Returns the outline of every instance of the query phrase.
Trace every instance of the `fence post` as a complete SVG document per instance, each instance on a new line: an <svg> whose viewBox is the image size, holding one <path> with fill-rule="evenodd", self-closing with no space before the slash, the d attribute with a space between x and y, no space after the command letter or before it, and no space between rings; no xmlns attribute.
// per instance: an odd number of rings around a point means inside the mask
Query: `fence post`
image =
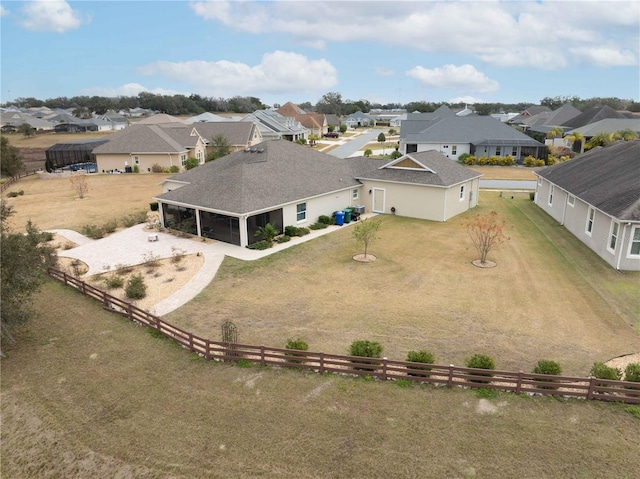
<svg viewBox="0 0 640 479"><path fill-rule="evenodd" d="M193 340L193 335L190 331L189 334L189 347L191 351L194 351Z"/></svg>
<svg viewBox="0 0 640 479"><path fill-rule="evenodd" d="M383 379L386 380L388 379L387 372L387 358L385 357L383 357Z"/></svg>
<svg viewBox="0 0 640 479"><path fill-rule="evenodd" d="M106 309L107 308L109 307L109 303L107 299L107 295L106 291L103 291L103 305Z"/></svg>
<svg viewBox="0 0 640 479"><path fill-rule="evenodd" d="M587 394L587 399L591 400L592 398L593 400L594 389L596 381L596 378L594 377L590 377L589 380L589 386Z"/></svg>
<svg viewBox="0 0 640 479"><path fill-rule="evenodd" d="M266 347L262 346L260 348L260 354L261 366L265 366L266 365L265 360L265 348Z"/></svg>
<svg viewBox="0 0 640 479"><path fill-rule="evenodd" d="M211 359L210 348L210 341L211 340L207 339L205 341L205 358L206 360L210 360Z"/></svg>
<svg viewBox="0 0 640 479"><path fill-rule="evenodd" d="M448 379L447 383L447 387L450 388L453 386L453 371L454 365L452 364L449 365Z"/></svg>
<svg viewBox="0 0 640 479"><path fill-rule="evenodd" d="M521 394L522 381L523 377L523 372L521 369L518 373L517 385L516 390L516 394Z"/></svg>
<svg viewBox="0 0 640 479"><path fill-rule="evenodd" d="M321 352L320 355L319 364L320 362L320 367L319 371L320 373L324 373L324 353Z"/></svg>
<svg viewBox="0 0 640 479"><path fill-rule="evenodd" d="M128 318L131 320L133 320L132 305L131 303L127 303L127 308Z"/></svg>

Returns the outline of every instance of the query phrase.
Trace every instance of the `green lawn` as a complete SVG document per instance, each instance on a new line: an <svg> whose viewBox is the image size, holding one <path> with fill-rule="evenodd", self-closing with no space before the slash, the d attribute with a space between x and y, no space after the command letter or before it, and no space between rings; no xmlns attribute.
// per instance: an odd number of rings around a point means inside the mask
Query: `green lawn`
<svg viewBox="0 0 640 479"><path fill-rule="evenodd" d="M217 339L222 321L232 319L239 329L239 342L282 347L288 338L303 338L313 350L343 354L354 339L371 339L383 344L386 357L404 360L409 350L426 349L435 352L437 363L462 365L466 357L479 352L495 357L498 369L530 371L539 359L551 359L560 362L566 374L587 375L593 363L640 351L640 273L617 273L538 208L523 193L511 199L483 191L479 209L443 224L385 215L379 239L369 250L379 258L372 264L355 263L350 257L360 252L349 227L251 263L227 257L213 283L193 301L164 318L202 336ZM471 215L496 210L507 221L510 240L489 254L499 265L492 269L477 269L470 262L478 256L469 241L463 224Z"/></svg>
<svg viewBox="0 0 640 479"><path fill-rule="evenodd" d="M17 337L18 342L2 361L1 454L2 478L64 477L82 479L92 477L153 478L389 478L508 477L635 478L640 467L640 428L639 409L615 404L505 394L483 400L472 390L420 387L403 388L394 383L257 367L247 369L201 359L117 315L104 311L100 304L58 284L50 283L33 299L37 315Z"/></svg>

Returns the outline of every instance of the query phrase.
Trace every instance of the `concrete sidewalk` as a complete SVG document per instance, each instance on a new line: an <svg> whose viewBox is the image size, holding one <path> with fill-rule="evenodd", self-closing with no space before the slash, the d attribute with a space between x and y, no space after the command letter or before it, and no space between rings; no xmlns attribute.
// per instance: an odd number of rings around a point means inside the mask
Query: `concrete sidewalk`
<svg viewBox="0 0 640 479"><path fill-rule="evenodd" d="M333 225L321 230L312 230L310 234L302 237L294 237L287 243L277 244L266 250L253 250L221 242L190 237L185 239L172 234L145 230L147 224L141 224L119 231L101 239L95 240L86 237L72 230L48 230L78 244L76 248L60 251L58 256L77 259L87 264L88 270L85 276L90 276L118 269L123 266L133 266L145 263L152 258L163 259L172 257L176 252L180 254L201 254L204 258L204 263L195 275L179 290L150 309L151 313L161 316L170 312L187 303L203 290L214 278L225 256L230 256L241 260L252 261L343 228L356 224L352 222L343 226ZM149 235L157 235L157 241L149 241ZM366 214L362 218L376 215Z"/></svg>

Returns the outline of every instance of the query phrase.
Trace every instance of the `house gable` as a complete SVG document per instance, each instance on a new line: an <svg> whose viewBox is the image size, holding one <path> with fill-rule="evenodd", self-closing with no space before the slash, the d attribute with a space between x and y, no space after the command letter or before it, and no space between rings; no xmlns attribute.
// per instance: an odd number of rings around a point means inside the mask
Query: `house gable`
<svg viewBox="0 0 640 479"><path fill-rule="evenodd" d="M409 155L406 155L401 157L394 161L380 167L380 169L391 168L400 169L404 169L419 170L426 171L432 173L436 173L436 172L416 159Z"/></svg>

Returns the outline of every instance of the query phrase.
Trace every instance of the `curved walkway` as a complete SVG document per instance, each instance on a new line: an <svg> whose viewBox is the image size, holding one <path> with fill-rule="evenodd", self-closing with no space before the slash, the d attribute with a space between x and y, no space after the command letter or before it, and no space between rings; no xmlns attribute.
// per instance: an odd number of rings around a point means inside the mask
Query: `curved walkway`
<svg viewBox="0 0 640 479"><path fill-rule="evenodd" d="M77 259L85 263L89 267L84 276L90 276L117 269L123 266L133 266L145 263L152 258L162 259L169 258L175 254L201 254L204 258L204 263L194 276L179 290L149 309L151 313L160 316L168 313L187 303L203 290L214 278L226 255L243 260L255 260L353 224L353 222L342 226L330 226L321 230L316 230L303 237L294 237L289 242L275 245L270 249L259 251L211 240L190 237L186 238L163 232L146 231L146 224L141 224L119 231L101 239L93 240L72 230L57 229L47 230L78 244L75 248L58 252L58 256ZM149 234L157 235L157 241L149 241Z"/></svg>

